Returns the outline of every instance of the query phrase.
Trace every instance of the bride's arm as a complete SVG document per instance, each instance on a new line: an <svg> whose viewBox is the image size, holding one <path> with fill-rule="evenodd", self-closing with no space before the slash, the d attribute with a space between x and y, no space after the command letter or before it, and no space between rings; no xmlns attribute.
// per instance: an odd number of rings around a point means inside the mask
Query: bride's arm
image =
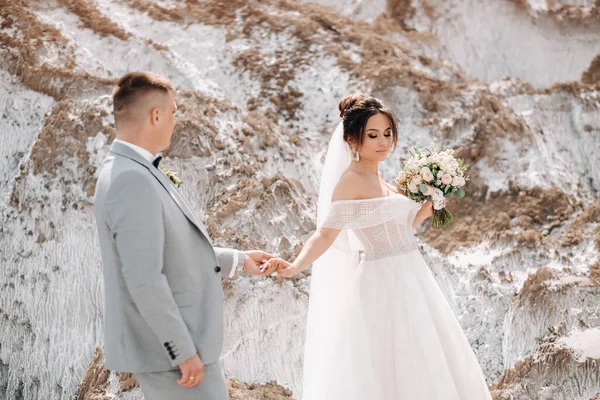
<svg viewBox="0 0 600 400"><path fill-rule="evenodd" d="M287 277L293 276L301 272L307 268L320 257L325 253L334 242L341 231L342 230L330 228L319 228L308 240L302 249L295 261L286 268L278 271L278 274Z"/></svg>
<svg viewBox="0 0 600 400"><path fill-rule="evenodd" d="M329 249L341 231L340 229L321 227L309 238L298 256L293 263L288 265L284 269L278 268L278 274L287 277L293 276L306 269ZM333 202L340 200L357 200L360 196L360 177L351 171L344 174L334 190L332 197Z"/></svg>

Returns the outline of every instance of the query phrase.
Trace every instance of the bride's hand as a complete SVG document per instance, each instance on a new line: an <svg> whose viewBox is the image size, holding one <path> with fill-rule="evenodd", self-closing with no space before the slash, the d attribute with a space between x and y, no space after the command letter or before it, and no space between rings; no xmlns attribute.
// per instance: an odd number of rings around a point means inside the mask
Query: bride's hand
<svg viewBox="0 0 600 400"><path fill-rule="evenodd" d="M433 216L434 210L432 201L426 200L421 206L419 211L417 211L421 214L422 220L424 220L432 216Z"/></svg>
<svg viewBox="0 0 600 400"><path fill-rule="evenodd" d="M274 259L271 261L277 264L277 269L276 271L278 276L287 277L285 278L290 278L301 272L296 269L293 264L291 264L283 259L277 258L278 259Z"/></svg>
<svg viewBox="0 0 600 400"><path fill-rule="evenodd" d="M433 204L430 200L426 200L421 206L419 210L418 210L414 220L412 224L413 229L420 225L424 221L432 216L434 212Z"/></svg>

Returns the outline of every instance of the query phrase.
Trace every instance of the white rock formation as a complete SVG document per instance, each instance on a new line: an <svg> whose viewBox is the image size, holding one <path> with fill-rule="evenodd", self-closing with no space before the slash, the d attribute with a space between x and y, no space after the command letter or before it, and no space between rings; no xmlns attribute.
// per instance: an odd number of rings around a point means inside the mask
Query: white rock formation
<svg viewBox="0 0 600 400"><path fill-rule="evenodd" d="M457 220L445 231L419 230L423 253L466 333L497 396L508 398L586 399L600 391L599 379L583 358L598 359L583 345L596 339L600 243L598 191L600 186L599 86L578 81L537 90L533 87L579 78L598 50L599 35L592 24L577 28L567 24L541 2L474 2L467 0L409 2L405 16L380 16L393 2L320 1L321 5L292 1L203 1L201 5L180 1L59 0L55 3L0 2L0 112L0 172L0 399L71 399L103 339L101 267L91 205L96 172L114 136L109 93L116 77L133 69L147 69L166 75L177 84L180 109L174 142L165 159L184 178L183 193L205 219L216 244L242 248L263 248L291 258L314 229L315 201L325 143L338 122L337 102L345 95L361 89L381 98L399 114L401 139L396 153L381 167L385 178L392 181L408 148L428 145L435 136L443 146L451 146L473 166L468 198L450 206ZM238 396L257 396L241 382L264 384L273 380L301 398L303 336L310 281L309 273L291 281L250 278L242 273L225 283L226 340L223 359L226 374L240 386ZM116 372L99 372L93 398L140 399L139 389L124 390ZM289 398L281 387L268 385L259 387ZM562 2L580 11L592 4ZM501 38L491 35L501 27L511 34ZM566 354L574 354L568 363L557 363ZM536 381L523 372L533 371Z"/></svg>

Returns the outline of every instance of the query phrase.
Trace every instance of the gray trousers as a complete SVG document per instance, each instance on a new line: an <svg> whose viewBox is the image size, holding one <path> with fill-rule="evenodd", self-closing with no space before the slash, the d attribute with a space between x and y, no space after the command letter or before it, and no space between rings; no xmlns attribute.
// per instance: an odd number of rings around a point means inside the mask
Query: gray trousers
<svg viewBox="0 0 600 400"><path fill-rule="evenodd" d="M204 366L204 376L201 383L191 388L182 387L175 381L181 378L181 373L179 369L170 371L159 372L139 373L133 374L140 384L142 391L146 400L228 400L229 398L226 382L222 371L222 367L220 361Z"/></svg>

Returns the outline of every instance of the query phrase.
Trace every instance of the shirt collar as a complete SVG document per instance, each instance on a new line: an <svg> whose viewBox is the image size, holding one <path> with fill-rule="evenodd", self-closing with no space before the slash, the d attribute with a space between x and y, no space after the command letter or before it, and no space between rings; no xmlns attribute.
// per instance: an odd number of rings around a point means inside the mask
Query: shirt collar
<svg viewBox="0 0 600 400"><path fill-rule="evenodd" d="M132 143L124 141L119 139L115 139L114 142L117 142L129 147L135 151L148 161L151 164L156 157L152 153L145 149ZM156 155L160 155L160 153Z"/></svg>

